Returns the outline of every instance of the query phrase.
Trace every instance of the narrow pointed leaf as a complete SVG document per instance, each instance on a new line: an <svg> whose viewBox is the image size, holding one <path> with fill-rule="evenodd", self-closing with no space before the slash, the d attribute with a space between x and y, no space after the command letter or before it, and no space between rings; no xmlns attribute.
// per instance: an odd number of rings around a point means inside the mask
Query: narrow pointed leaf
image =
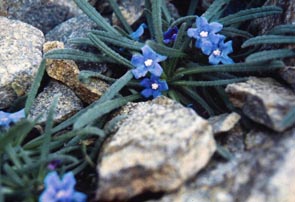
<svg viewBox="0 0 295 202"><path fill-rule="evenodd" d="M268 50L255 53L254 53L250 55L246 58L246 62L262 62L272 60L285 58L290 57L294 57L295 55L295 51L290 49L278 49L276 50Z"/></svg>
<svg viewBox="0 0 295 202"><path fill-rule="evenodd" d="M265 35L263 36L259 36L252 38L249 39L242 44L242 48L243 48L256 45L265 44L294 44L295 42L295 36L289 36L271 35Z"/></svg>
<svg viewBox="0 0 295 202"><path fill-rule="evenodd" d="M278 14L282 13L282 9L278 7L274 6L264 6L262 7L254 8L243 10L231 15L229 15L220 19L219 18L219 22L223 24L225 26L231 25L237 23L244 22L242 21L252 20L257 18L264 17L270 15Z"/></svg>

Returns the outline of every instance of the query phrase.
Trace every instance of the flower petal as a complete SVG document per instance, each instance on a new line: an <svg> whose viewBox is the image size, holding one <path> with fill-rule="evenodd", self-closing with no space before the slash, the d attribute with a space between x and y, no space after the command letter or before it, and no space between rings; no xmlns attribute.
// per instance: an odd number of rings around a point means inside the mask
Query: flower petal
<svg viewBox="0 0 295 202"><path fill-rule="evenodd" d="M211 41L207 40L202 40L201 45L200 44L202 52L206 55L210 55L212 53L213 49L213 45Z"/></svg>
<svg viewBox="0 0 295 202"><path fill-rule="evenodd" d="M133 69L131 70L135 78L138 79L145 76L146 75L148 71L147 68L143 67L138 67L140 68Z"/></svg>
<svg viewBox="0 0 295 202"><path fill-rule="evenodd" d="M63 187L65 190L73 190L76 183L76 181L72 172L67 172L69 173L66 173L63 177L62 181Z"/></svg>
<svg viewBox="0 0 295 202"><path fill-rule="evenodd" d="M168 85L166 81L161 80L157 83L159 83L159 90L161 91L165 91L169 89Z"/></svg>
<svg viewBox="0 0 295 202"><path fill-rule="evenodd" d="M140 83L141 86L148 88L151 86L151 82L150 79L146 78L144 78Z"/></svg>
<svg viewBox="0 0 295 202"><path fill-rule="evenodd" d="M212 64L216 65L220 62L221 58L219 57L217 57L212 54L209 56L209 63Z"/></svg>
<svg viewBox="0 0 295 202"><path fill-rule="evenodd" d="M223 25L217 22L213 22L209 24L210 28L210 30L212 33L216 33L222 30L223 26Z"/></svg>
<svg viewBox="0 0 295 202"><path fill-rule="evenodd" d="M142 55L138 54L134 54L131 59L131 64L136 67L138 67L136 68L140 67L144 66L144 57Z"/></svg>
<svg viewBox="0 0 295 202"><path fill-rule="evenodd" d="M142 23L137 29L137 30L131 33L130 36L131 38L137 41L138 41L141 36L142 36L144 32L144 28L145 28L148 26L144 23Z"/></svg>
<svg viewBox="0 0 295 202"><path fill-rule="evenodd" d="M152 67L148 68L148 71L155 76L160 77L163 71L162 67L157 63L155 63Z"/></svg>
<svg viewBox="0 0 295 202"><path fill-rule="evenodd" d="M87 196L83 193L79 192L75 192L73 196L73 202L86 202Z"/></svg>
<svg viewBox="0 0 295 202"><path fill-rule="evenodd" d="M48 173L44 180L44 183L46 188L48 187L52 187L59 188L61 185L62 184L60 179L56 171L55 171Z"/></svg>
<svg viewBox="0 0 295 202"><path fill-rule="evenodd" d="M141 95L142 95L146 98L150 97L153 93L153 90L151 88L147 88L141 91Z"/></svg>
<svg viewBox="0 0 295 202"><path fill-rule="evenodd" d="M233 51L232 45L232 41L230 41L226 42L224 45L223 43L223 48L222 52L227 55L228 54L232 53Z"/></svg>
<svg viewBox="0 0 295 202"><path fill-rule="evenodd" d="M198 35L198 30L195 28L189 28L187 31L187 35L190 37L196 38L197 40L197 38L199 34Z"/></svg>
<svg viewBox="0 0 295 202"><path fill-rule="evenodd" d="M21 119L25 117L25 113L24 109L21 110L16 112L9 115L9 117L13 123L15 123L19 121Z"/></svg>
<svg viewBox="0 0 295 202"><path fill-rule="evenodd" d="M152 93L153 97L154 98L155 98L161 95L162 95L160 90L153 91L153 95Z"/></svg>
<svg viewBox="0 0 295 202"><path fill-rule="evenodd" d="M225 56L220 58L222 63L225 64L233 64L234 62L229 56Z"/></svg>

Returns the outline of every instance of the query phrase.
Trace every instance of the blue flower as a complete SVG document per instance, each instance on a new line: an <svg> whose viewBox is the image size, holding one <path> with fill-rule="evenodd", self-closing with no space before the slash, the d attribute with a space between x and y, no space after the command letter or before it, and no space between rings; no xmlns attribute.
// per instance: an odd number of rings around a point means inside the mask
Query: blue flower
<svg viewBox="0 0 295 202"><path fill-rule="evenodd" d="M143 55L139 54L136 54L132 56L131 62L134 67L137 67L131 71L136 79L143 77L149 72L154 75L160 77L163 71L162 67L157 63L163 61L168 57L158 54L152 50L149 46L146 45L142 48L141 48Z"/></svg>
<svg viewBox="0 0 295 202"><path fill-rule="evenodd" d="M162 91L165 91L169 89L166 81L158 79L160 78L152 75L150 79L148 78L143 79L140 83L141 87L142 86L146 88L140 93L146 98L153 96L153 98L160 96Z"/></svg>
<svg viewBox="0 0 295 202"><path fill-rule="evenodd" d="M65 174L61 181L57 173L56 171L48 173L44 180L45 188L39 199L39 202L86 202L86 195L80 192L75 191L74 188L76 181L72 172L69 172Z"/></svg>
<svg viewBox="0 0 295 202"><path fill-rule="evenodd" d="M163 42L166 44L167 44L171 42L175 41L176 37L177 37L178 29L176 26L175 27L168 29L164 34L164 38Z"/></svg>
<svg viewBox="0 0 295 202"><path fill-rule="evenodd" d="M224 37L220 37L218 43L215 43L213 47L212 51L209 57L209 63L215 65L220 63L220 62L224 64L232 64L235 62L227 55L233 52L232 43L232 41L227 41L229 42L224 43Z"/></svg>
<svg viewBox="0 0 295 202"><path fill-rule="evenodd" d="M17 122L21 119L25 117L25 114L24 109L21 110L14 113L9 113L1 111L0 112L0 127L9 128L9 127L11 123L15 123Z"/></svg>
<svg viewBox="0 0 295 202"><path fill-rule="evenodd" d="M147 27L148 26L144 23L142 23L137 29L137 30L130 34L130 37L135 40L138 41L139 41L139 38L143 35L145 27L146 29Z"/></svg>
<svg viewBox="0 0 295 202"><path fill-rule="evenodd" d="M218 40L218 37L216 33L222 30L223 26L222 24L216 22L208 23L207 19L203 17L197 17L196 20L196 28L189 28L187 32L188 36L196 39L196 43L195 46L202 49L203 53L208 55L211 52L214 41Z"/></svg>

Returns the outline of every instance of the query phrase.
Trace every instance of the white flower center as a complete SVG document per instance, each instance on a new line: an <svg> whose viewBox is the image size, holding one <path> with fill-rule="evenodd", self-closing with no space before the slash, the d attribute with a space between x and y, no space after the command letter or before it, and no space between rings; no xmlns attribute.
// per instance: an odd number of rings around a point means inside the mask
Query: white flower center
<svg viewBox="0 0 295 202"><path fill-rule="evenodd" d="M208 32L206 31L202 31L201 33L200 31L200 36L204 38L207 37L208 37Z"/></svg>
<svg viewBox="0 0 295 202"><path fill-rule="evenodd" d="M153 83L151 86L151 87L153 90L157 90L159 86L157 83Z"/></svg>
<svg viewBox="0 0 295 202"><path fill-rule="evenodd" d="M152 65L153 61L152 59L148 59L144 61L145 66L149 67L150 66Z"/></svg>
<svg viewBox="0 0 295 202"><path fill-rule="evenodd" d="M58 199L62 199L66 197L68 197L68 192L64 191L65 190L61 190L57 192L56 197Z"/></svg>
<svg viewBox="0 0 295 202"><path fill-rule="evenodd" d="M213 51L213 55L218 56L222 55L221 54L221 51L218 49L217 49Z"/></svg>

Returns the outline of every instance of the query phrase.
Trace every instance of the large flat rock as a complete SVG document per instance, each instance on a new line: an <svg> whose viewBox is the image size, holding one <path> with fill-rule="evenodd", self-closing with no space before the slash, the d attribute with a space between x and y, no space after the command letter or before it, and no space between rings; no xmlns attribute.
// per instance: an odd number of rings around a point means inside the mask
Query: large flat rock
<svg viewBox="0 0 295 202"><path fill-rule="evenodd" d="M109 140L105 145L101 155L101 162L97 168L99 175L99 186L97 192L97 199L104 201L124 201L132 197L148 192L170 192L179 188L181 185L194 176L207 164L216 148L211 126L208 122L196 114L192 109L186 108L179 104L165 97L161 97L149 102L143 102L135 104L129 104L121 110L127 117L120 125L118 130Z"/></svg>

